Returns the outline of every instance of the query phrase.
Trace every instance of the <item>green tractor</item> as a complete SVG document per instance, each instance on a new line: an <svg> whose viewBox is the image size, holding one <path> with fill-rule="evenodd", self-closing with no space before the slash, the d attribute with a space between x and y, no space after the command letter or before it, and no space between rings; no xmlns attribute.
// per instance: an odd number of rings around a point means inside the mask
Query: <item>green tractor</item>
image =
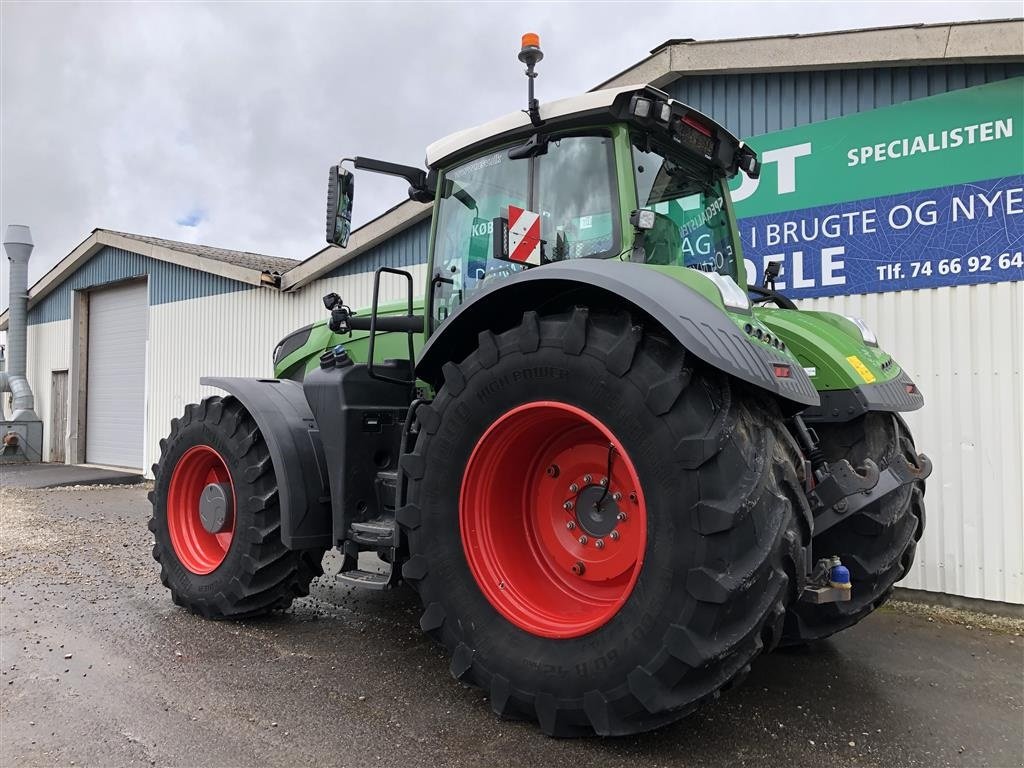
<svg viewBox="0 0 1024 768"><path fill-rule="evenodd" d="M749 286L727 182L738 173L759 174L757 153L706 116L648 85L598 91L541 106L532 95L540 44L527 35L521 54L530 81L528 109L443 139L427 149L426 170L357 157L353 167L405 178L412 199L433 202L428 275L420 302L410 273L382 266L376 273L373 306L357 314L333 293L323 299L330 316L283 339L274 352L276 379L203 378L226 393L187 407L160 448L150 522L163 581L176 603L209 618L246 618L286 607L308 591L327 549L340 552L341 581L370 590L409 584L423 600L420 627L448 649L452 676L482 688L497 715L535 720L551 736L632 734L671 723L741 680L756 657L781 645L808 643L851 626L882 604L911 565L924 522L924 481L931 469L899 414L922 407L923 395L862 322L830 313L802 311L774 289L772 265L762 286ZM354 177L339 165L330 170L327 241L347 245ZM404 280L408 298L399 305L378 305L381 280Z"/></svg>

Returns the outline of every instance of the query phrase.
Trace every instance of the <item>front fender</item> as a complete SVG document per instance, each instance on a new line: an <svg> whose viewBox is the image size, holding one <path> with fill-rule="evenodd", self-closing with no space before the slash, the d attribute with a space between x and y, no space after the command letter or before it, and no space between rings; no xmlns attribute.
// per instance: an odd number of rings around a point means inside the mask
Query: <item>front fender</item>
<svg viewBox="0 0 1024 768"><path fill-rule="evenodd" d="M203 377L199 383L227 391L241 402L256 422L267 444L276 477L281 514L281 539L288 549L302 549L333 546L329 483L319 429L299 383L287 380L228 377Z"/></svg>
<svg viewBox="0 0 1024 768"><path fill-rule="evenodd" d="M521 272L486 289L458 308L427 341L417 366L418 377L437 386L442 378L440 371L445 361L461 361L476 346L479 330L503 331L517 324L525 310L552 311L576 304L628 308L638 316L644 314L661 326L695 357L731 376L770 393L797 410L819 403L817 392L794 356L751 339L722 309L686 283L646 266L617 260L581 259L554 263ZM781 379L774 374L777 363L787 365L789 376Z"/></svg>

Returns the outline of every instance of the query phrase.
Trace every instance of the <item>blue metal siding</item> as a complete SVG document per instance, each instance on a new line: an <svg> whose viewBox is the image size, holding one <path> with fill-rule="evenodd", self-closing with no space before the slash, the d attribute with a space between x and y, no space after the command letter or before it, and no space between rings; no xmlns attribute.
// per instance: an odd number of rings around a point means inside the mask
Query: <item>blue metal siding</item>
<svg viewBox="0 0 1024 768"><path fill-rule="evenodd" d="M252 289L253 286L227 278L108 246L99 251L31 309L28 314L29 325L70 319L72 292L123 280L149 275L149 304L153 305L230 292Z"/></svg>
<svg viewBox="0 0 1024 768"><path fill-rule="evenodd" d="M430 217L402 231L385 241L363 253L351 261L336 268L323 277L327 278L343 276L375 271L380 266L399 268L427 263L431 222Z"/></svg>
<svg viewBox="0 0 1024 768"><path fill-rule="evenodd" d="M745 138L892 105L911 100L1024 75L1024 63L993 64L959 64L918 67L897 67L760 74L755 73L683 77L666 88L674 97L707 114L739 136Z"/></svg>

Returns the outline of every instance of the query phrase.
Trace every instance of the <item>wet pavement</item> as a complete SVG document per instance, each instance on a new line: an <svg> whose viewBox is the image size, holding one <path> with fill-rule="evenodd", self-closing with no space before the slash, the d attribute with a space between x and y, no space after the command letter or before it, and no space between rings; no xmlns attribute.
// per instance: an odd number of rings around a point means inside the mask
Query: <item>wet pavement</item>
<svg viewBox="0 0 1024 768"><path fill-rule="evenodd" d="M483 693L453 681L442 651L418 631L418 601L410 591L355 592L326 576L286 614L265 620L234 623L204 621L172 605L151 558L145 486L0 491L0 766L240 765L441 766L461 765L599 767L608 766L1014 766L1024 764L1024 646L1020 621L950 618L918 609L885 608L856 627L809 650L759 658L745 683L684 722L651 734L621 739L551 740L526 723L502 721L493 715Z"/></svg>
<svg viewBox="0 0 1024 768"><path fill-rule="evenodd" d="M136 484L144 479L138 471L116 469L96 466L59 464L55 463L20 463L0 465L0 482L6 486L41 489L81 485L81 486Z"/></svg>

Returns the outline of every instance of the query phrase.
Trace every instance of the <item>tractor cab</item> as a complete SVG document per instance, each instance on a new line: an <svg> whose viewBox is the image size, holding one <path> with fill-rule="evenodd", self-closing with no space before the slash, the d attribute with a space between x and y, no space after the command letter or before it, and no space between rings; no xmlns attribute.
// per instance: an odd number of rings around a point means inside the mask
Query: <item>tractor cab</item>
<svg viewBox="0 0 1024 768"><path fill-rule="evenodd" d="M528 109L452 135L432 144L426 151L427 171L358 157L353 160L354 167L401 176L409 180L411 198L434 203L429 265L431 280L426 291L426 329L431 332L477 293L522 270L578 259L611 259L655 266L707 293L746 308L746 277L727 181L740 170L755 178L761 169L755 152L720 125L654 87L642 85L598 91L541 105L533 97L534 66L541 57L538 41L526 35L520 59L526 63L530 87ZM337 200L351 200L351 176L341 171L349 192L329 196L328 240L342 246L336 234L346 231L351 212L338 211Z"/></svg>

